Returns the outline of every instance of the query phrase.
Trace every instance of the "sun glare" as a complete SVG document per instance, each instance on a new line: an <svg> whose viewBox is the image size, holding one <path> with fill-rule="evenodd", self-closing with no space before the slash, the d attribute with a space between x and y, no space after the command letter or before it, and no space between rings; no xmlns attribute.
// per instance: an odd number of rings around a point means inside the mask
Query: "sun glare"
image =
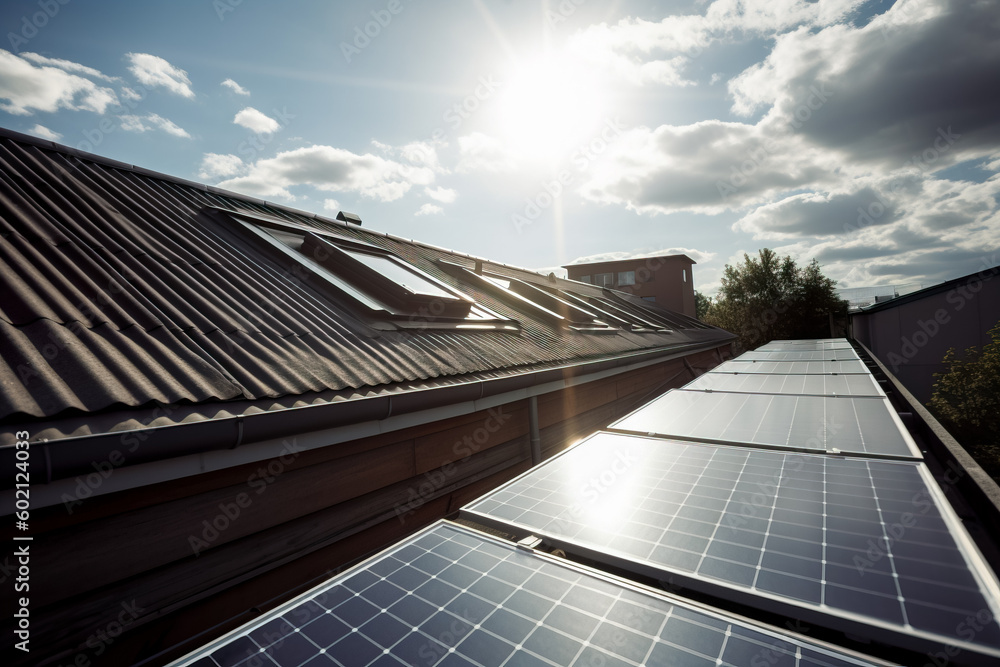
<svg viewBox="0 0 1000 667"><path fill-rule="evenodd" d="M568 157L579 144L585 144L599 127L606 105L606 99L594 77L589 75L582 65L564 57L546 55L518 62L507 75L498 104L498 123L507 143L518 155L536 160L557 161Z"/></svg>

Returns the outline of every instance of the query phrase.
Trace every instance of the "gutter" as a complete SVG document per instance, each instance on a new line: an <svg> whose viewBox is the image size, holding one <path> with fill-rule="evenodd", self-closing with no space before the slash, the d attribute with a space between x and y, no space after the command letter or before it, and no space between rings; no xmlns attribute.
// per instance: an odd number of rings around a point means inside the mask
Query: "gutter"
<svg viewBox="0 0 1000 667"><path fill-rule="evenodd" d="M108 471L92 493L97 495L271 458L289 452L287 442L293 441L297 452L318 448L473 412L600 379L640 367L656 364L727 345L732 339L726 338L648 350L596 361L582 362L501 378L478 379L466 383L328 403L165 426L32 442L29 450L33 506L41 506L46 484L57 486L72 497L77 495L71 482L82 483L80 478ZM6 469L0 498L13 495L16 447L9 445L0 448L1 465ZM123 474L137 465L146 471L141 482L127 483ZM50 504L61 502L54 487ZM308 435L304 442L294 437Z"/></svg>

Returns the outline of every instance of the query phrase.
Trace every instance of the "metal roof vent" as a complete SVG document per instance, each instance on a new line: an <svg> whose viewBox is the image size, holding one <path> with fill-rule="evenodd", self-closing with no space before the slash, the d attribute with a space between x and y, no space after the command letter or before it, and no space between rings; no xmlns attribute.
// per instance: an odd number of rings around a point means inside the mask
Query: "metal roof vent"
<svg viewBox="0 0 1000 667"><path fill-rule="evenodd" d="M360 217L356 214L343 211L339 211L336 217L337 220L352 223L358 225L362 225L362 221Z"/></svg>

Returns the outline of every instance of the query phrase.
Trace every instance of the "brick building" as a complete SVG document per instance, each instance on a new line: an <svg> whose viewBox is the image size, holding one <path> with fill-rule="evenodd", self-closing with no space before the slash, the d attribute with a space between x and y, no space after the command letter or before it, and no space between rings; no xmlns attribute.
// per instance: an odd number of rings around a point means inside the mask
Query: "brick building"
<svg viewBox="0 0 1000 667"><path fill-rule="evenodd" d="M574 264L565 266L569 279L628 292L666 308L692 317L696 316L692 267L696 262L687 255L672 255Z"/></svg>

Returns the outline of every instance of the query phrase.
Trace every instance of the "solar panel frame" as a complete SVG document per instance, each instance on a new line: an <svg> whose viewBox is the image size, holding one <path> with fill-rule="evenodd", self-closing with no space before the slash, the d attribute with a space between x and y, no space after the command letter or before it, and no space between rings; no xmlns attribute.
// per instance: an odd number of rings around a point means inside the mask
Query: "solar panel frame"
<svg viewBox="0 0 1000 667"><path fill-rule="evenodd" d="M815 350L757 350L745 352L734 359L736 361L844 361L859 360L860 358L853 349Z"/></svg>
<svg viewBox="0 0 1000 667"><path fill-rule="evenodd" d="M850 346L850 341L846 338L840 338L810 339L773 339L764 345L770 345L774 344L781 345L818 345L833 344L846 345Z"/></svg>
<svg viewBox="0 0 1000 667"><path fill-rule="evenodd" d="M730 359L713 368L711 372L759 373L770 374L870 374L869 370L861 360L836 361L758 361Z"/></svg>
<svg viewBox="0 0 1000 667"><path fill-rule="evenodd" d="M885 398L840 396L839 397L690 391L682 388L670 390L609 425L606 431L663 438L781 450L893 459L923 459L921 451ZM858 413L859 407L889 419L876 426L888 431L899 439L890 452L885 442L875 438L871 446L883 446L881 451L873 449L865 442L865 428ZM820 428L805 434L796 432L808 427L809 419L799 414L799 402L815 407L820 400L825 414L831 409L841 414L829 422L824 418ZM856 430L844 430L838 424L848 404L853 408ZM758 423L752 435L746 438L747 432L738 428L752 423L736 423L742 416ZM670 411L673 418L686 419L663 427L664 411ZM729 419L725 422L713 419L714 414L729 414ZM793 399L792 413L788 414L788 402ZM722 406L724 401L734 404L742 400L738 405ZM803 438L792 442L793 435ZM778 417L788 417L787 424Z"/></svg>
<svg viewBox="0 0 1000 667"><path fill-rule="evenodd" d="M772 394L787 395L871 397L885 398L886 394L871 374L814 375L765 374L709 372L701 375L681 388L687 390L733 393Z"/></svg>
<svg viewBox="0 0 1000 667"><path fill-rule="evenodd" d="M833 613L791 598L734 586L723 581L715 581L697 573L672 569L626 554L615 548L553 533L545 528L491 515L476 508L484 502L521 484L547 466L553 465L601 438L611 437L655 443L656 447L669 446L667 441L643 436L598 432L462 508L460 516L506 532L523 531L542 538L545 543L573 555L672 585L677 585L741 604L801 619L806 622L904 647L916 644L916 650L930 654L958 647L974 659L969 664L993 665L1000 656L1000 643L993 647L971 644L962 640L908 627L902 628L873 617L842 610ZM935 508L942 519L982 593L990 614L993 624L1000 616L1000 584L925 464L917 461L887 461L871 459L874 464L893 466L909 466L917 471ZM776 455L803 457L817 461L840 461L858 463L870 460L833 457L825 455L738 448L707 443L676 441L675 445ZM623 545L620 535L613 544Z"/></svg>
<svg viewBox="0 0 1000 667"><path fill-rule="evenodd" d="M538 665L587 664L627 665L687 657L694 664L745 664L746 658L838 667L887 665L884 661L800 635L779 631L754 621L510 543L448 521L441 520L171 664L204 667L257 664L316 666L328 650L342 647L350 659L335 650L340 660L323 660L323 665L346 664L398 665L403 644L411 654L419 641L425 665L499 665L518 656ZM407 577L421 584L410 591L397 585ZM494 574L492 578L462 564L477 563ZM461 584L450 571L459 568L470 571ZM379 618L383 627L368 629ZM289 661L274 660L276 652Z"/></svg>
<svg viewBox="0 0 1000 667"><path fill-rule="evenodd" d="M775 350L779 351L783 350L787 351L802 350L842 350L855 349L849 342L828 341L824 342L799 342L777 341L772 341L756 348L757 351Z"/></svg>

